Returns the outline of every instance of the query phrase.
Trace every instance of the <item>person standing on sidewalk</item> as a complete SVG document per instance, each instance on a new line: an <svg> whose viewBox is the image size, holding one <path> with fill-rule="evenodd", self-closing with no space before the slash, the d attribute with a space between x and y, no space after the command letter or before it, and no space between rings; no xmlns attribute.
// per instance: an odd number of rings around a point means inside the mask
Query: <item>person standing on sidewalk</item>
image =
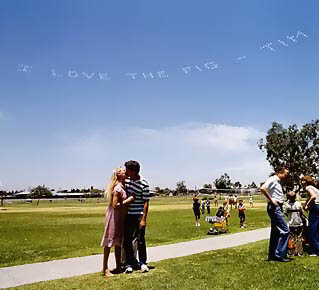
<svg viewBox="0 0 319 290"><path fill-rule="evenodd" d="M140 266L142 272L148 272L146 245L145 239L146 221L148 212L150 195L149 189L149 185L143 177L139 175L140 169L139 162L130 160L125 163L126 173L129 178L126 181L126 191L128 196L133 195L134 197L134 201L128 205L128 212L125 223L124 240L123 244L126 258L126 268L125 273L129 274L133 272L133 268L136 268ZM134 257L133 244L133 240L137 240L137 246L139 262Z"/></svg>
<svg viewBox="0 0 319 290"><path fill-rule="evenodd" d="M126 171L122 168L117 168L113 170L110 182L105 192L107 196L109 203L105 219L105 227L101 243L101 246L104 247L103 264L103 270L102 272L103 276L113 276L113 273L121 273L121 247L123 238L124 228L124 223L127 212L127 204L133 201L134 197L126 198L127 196L125 190ZM116 269L111 272L108 268L108 262L110 250L113 245L115 249Z"/></svg>
<svg viewBox="0 0 319 290"><path fill-rule="evenodd" d="M269 248L268 259L274 261L286 262L291 261L287 257L288 242L289 236L289 229L283 213L284 194L281 183L285 181L289 175L289 171L287 167L283 167L277 170L275 175L271 177L265 182L261 188L261 191L265 196L268 200L267 207L267 212L270 218L271 222L271 231L270 235Z"/></svg>

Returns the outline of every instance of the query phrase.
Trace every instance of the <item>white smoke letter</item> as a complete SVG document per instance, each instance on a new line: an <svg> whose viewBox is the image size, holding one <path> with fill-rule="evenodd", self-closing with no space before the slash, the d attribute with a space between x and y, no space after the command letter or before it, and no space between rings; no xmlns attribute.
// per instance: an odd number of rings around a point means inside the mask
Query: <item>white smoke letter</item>
<svg viewBox="0 0 319 290"><path fill-rule="evenodd" d="M143 73L142 74L144 78L144 79L151 78L153 79L154 77L152 73L147 74Z"/></svg>
<svg viewBox="0 0 319 290"><path fill-rule="evenodd" d="M278 40L278 44L279 43L285 46L288 46L288 44L281 40Z"/></svg>
<svg viewBox="0 0 319 290"><path fill-rule="evenodd" d="M157 73L160 79L161 78L167 78L168 76L165 71L161 71L157 72Z"/></svg>
<svg viewBox="0 0 319 290"><path fill-rule="evenodd" d="M108 81L112 79L110 78L108 73L99 73L100 80L107 80Z"/></svg>
<svg viewBox="0 0 319 290"><path fill-rule="evenodd" d="M83 75L89 79L90 79L96 74L94 72L89 75L85 72L82 72Z"/></svg>
<svg viewBox="0 0 319 290"><path fill-rule="evenodd" d="M212 62L208 62L204 64L205 68L213 70L213 69L217 69L218 68L218 64L214 63L214 61L210 61Z"/></svg>
<svg viewBox="0 0 319 290"><path fill-rule="evenodd" d="M186 75L187 74L190 73L191 69L191 67L189 66L187 67L183 67L182 69Z"/></svg>
<svg viewBox="0 0 319 290"><path fill-rule="evenodd" d="M77 71L73 70L69 70L68 72L68 76L71 78L77 78L78 76L78 75Z"/></svg>
<svg viewBox="0 0 319 290"><path fill-rule="evenodd" d="M139 74L135 73L126 73L126 75L132 77L133 80L135 80L137 75Z"/></svg>

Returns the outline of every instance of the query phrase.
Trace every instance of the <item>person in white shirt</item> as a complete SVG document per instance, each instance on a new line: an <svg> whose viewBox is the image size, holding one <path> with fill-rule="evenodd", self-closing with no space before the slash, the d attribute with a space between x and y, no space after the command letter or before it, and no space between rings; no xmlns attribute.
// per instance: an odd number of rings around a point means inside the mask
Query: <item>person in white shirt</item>
<svg viewBox="0 0 319 290"><path fill-rule="evenodd" d="M251 194L249 197L250 208L251 207L253 207L253 198Z"/></svg>
<svg viewBox="0 0 319 290"><path fill-rule="evenodd" d="M309 228L308 235L309 233L310 251L310 256L319 256L319 190L315 186L315 182L311 176L305 176L301 178L301 183L303 187L307 192L309 196L304 206L305 210L309 210Z"/></svg>
<svg viewBox="0 0 319 290"><path fill-rule="evenodd" d="M289 262L290 261L287 257L288 242L289 236L289 229L283 213L284 193L281 184L283 182L288 178L289 172L288 168L283 167L277 170L275 175L271 177L265 182L261 188L261 191L268 200L267 207L267 212L270 218L271 222L271 229L269 245L268 259L271 261Z"/></svg>

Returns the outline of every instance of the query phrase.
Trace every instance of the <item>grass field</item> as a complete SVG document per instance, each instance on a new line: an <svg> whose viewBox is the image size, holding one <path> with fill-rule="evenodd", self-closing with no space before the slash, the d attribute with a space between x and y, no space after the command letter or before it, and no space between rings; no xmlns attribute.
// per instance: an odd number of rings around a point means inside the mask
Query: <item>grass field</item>
<svg viewBox="0 0 319 290"><path fill-rule="evenodd" d="M144 274L137 272L130 275L123 274L108 278L102 277L99 273L90 275L39 283L18 287L13 289L20 290L58 290L67 289L90 290L98 290L102 289L111 290L126 289L135 290L182 289L188 290L215 289L284 289L308 289L313 290L318 289L319 277L318 258L306 256L297 258L290 263L266 262L268 241L263 241L239 247L208 252L181 258L167 260L152 264L156 267L148 273Z"/></svg>
<svg viewBox="0 0 319 290"><path fill-rule="evenodd" d="M6 205L6 210L0 210L0 267L72 257L82 256L102 253L102 248L99 246L103 232L106 203L98 203L94 200L90 200L84 203L74 201L42 202L37 206L35 202L31 204L15 203ZM192 200L188 198L156 198L151 200L146 236L147 246L151 246L174 243L182 241L205 238L210 225L206 222L202 215L201 227L196 229L192 208ZM246 213L248 226L244 229L240 229L236 210L232 210L229 227L230 233L270 226L265 210L265 203L262 199L253 210L248 208ZM217 210L212 208L213 213Z"/></svg>

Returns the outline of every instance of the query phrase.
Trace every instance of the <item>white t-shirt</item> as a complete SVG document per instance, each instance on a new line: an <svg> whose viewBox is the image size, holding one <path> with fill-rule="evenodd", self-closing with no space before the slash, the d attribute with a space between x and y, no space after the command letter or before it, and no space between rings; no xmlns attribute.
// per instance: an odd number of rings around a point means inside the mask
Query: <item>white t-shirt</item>
<svg viewBox="0 0 319 290"><path fill-rule="evenodd" d="M263 187L266 187L271 197L272 198L278 202L281 203L285 202L284 201L284 195L282 187L279 181L280 181L279 177L276 175L275 175L271 177L264 183Z"/></svg>
<svg viewBox="0 0 319 290"><path fill-rule="evenodd" d="M285 211L288 215L288 223L290 227L298 227L303 225L301 217L302 207L301 203L298 201L293 202L295 203L287 202L286 205ZM293 209L293 213L292 211Z"/></svg>
<svg viewBox="0 0 319 290"><path fill-rule="evenodd" d="M314 192L316 196L316 198L314 202L316 203L314 204L319 204L319 190L315 187L311 185L310 185L306 187L306 190L312 189Z"/></svg>

